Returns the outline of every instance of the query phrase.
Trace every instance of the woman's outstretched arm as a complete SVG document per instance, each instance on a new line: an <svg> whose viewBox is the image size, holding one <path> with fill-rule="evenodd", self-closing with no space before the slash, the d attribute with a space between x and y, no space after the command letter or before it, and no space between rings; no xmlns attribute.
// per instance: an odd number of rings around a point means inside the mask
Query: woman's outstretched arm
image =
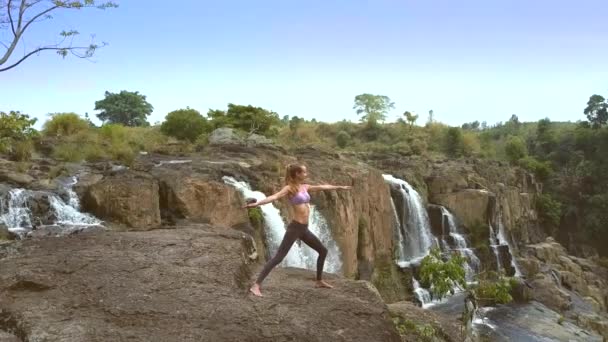
<svg viewBox="0 0 608 342"><path fill-rule="evenodd" d="M331 185L327 184L328 185L308 185L308 191L313 191L332 190L336 190L340 189L347 190L352 188L353 187L349 186Z"/></svg>
<svg viewBox="0 0 608 342"><path fill-rule="evenodd" d="M254 203L250 203L244 206L244 208L252 208L265 204L270 203L286 195L288 191L288 186L286 186L278 192L261 200Z"/></svg>

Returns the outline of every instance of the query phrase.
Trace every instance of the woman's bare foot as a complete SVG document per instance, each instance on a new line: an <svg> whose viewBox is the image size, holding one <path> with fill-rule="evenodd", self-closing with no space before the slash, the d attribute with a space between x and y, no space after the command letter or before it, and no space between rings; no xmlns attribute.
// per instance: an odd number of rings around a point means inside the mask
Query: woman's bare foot
<svg viewBox="0 0 608 342"><path fill-rule="evenodd" d="M259 284L255 284L250 288L250 292L254 294L254 295L259 297L263 297L262 293L261 293Z"/></svg>
<svg viewBox="0 0 608 342"><path fill-rule="evenodd" d="M333 288L333 286L322 280L317 280L315 286L319 288Z"/></svg>

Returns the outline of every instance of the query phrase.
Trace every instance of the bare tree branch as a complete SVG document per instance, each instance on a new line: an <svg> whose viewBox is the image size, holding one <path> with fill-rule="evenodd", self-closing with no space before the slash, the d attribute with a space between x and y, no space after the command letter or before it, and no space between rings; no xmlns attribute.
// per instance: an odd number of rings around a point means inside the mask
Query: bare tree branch
<svg viewBox="0 0 608 342"><path fill-rule="evenodd" d="M17 35L14 25L14 22L12 18L11 9L11 4L12 0L8 0L7 10L8 14L8 16L11 28L12 31L14 36L16 37Z"/></svg>
<svg viewBox="0 0 608 342"><path fill-rule="evenodd" d="M55 0L51 1L41 0L20 0L20 6L15 5L15 0L0 1L0 9L7 7L8 20L6 15L1 15L0 24L10 24L10 28L14 36L8 45L3 42L0 43L6 50L3 55L0 55L0 66L6 65L13 54L18 44L23 41L24 34L33 23L44 21L53 17L49 14L58 9L74 9L93 8L104 9L119 6L111 1L105 1L101 3L87 0L77 1L63 1ZM6 67L0 68L0 72L12 69L20 64L26 59L33 55L43 51L54 50L64 58L69 53L80 58L90 58L99 46L91 43L88 47L80 46L74 47L72 44L75 36L79 34L77 30L70 30L59 33L63 38L60 42L54 45L44 45L28 53L24 46L24 55L20 59ZM33 6L37 9L32 16L26 14ZM36 6L44 2L48 2L47 6ZM18 6L18 17L14 17ZM66 42L67 36L71 38L69 43ZM8 25L0 28L5 29ZM78 52L84 50L83 54ZM104 43L100 46L108 45Z"/></svg>
<svg viewBox="0 0 608 342"><path fill-rule="evenodd" d="M87 47L67 47L69 48L61 47L44 47L38 48L30 52L14 63L4 68L0 68L0 72L6 71L16 67L28 58L33 55L40 52L49 50L56 51L61 55L65 57L65 55L69 52L76 57L85 59L91 57L93 53L99 46L92 45ZM80 50L85 50L84 54L79 54L75 51ZM105 42L102 46L106 46Z"/></svg>

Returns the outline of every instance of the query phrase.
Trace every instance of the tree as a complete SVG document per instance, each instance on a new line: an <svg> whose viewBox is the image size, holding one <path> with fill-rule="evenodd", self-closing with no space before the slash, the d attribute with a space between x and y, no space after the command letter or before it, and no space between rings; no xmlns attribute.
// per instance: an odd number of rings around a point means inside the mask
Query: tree
<svg viewBox="0 0 608 342"><path fill-rule="evenodd" d="M470 123L466 123L461 126L463 130L478 130L480 126L479 120L478 122L477 120Z"/></svg>
<svg viewBox="0 0 608 342"><path fill-rule="evenodd" d="M404 115L406 119L410 126L410 130L412 128L418 118L418 115L412 114L411 112L407 111L402 115Z"/></svg>
<svg viewBox="0 0 608 342"><path fill-rule="evenodd" d="M300 118L297 116L292 116L289 122L289 128L292 133L294 133L296 132L298 127L301 125L304 120Z"/></svg>
<svg viewBox="0 0 608 342"><path fill-rule="evenodd" d="M45 122L43 130L45 135L50 136L66 136L73 135L79 132L88 130L91 126L87 120L81 118L78 114L74 113L55 113L51 115L51 119Z"/></svg>
<svg viewBox="0 0 608 342"><path fill-rule="evenodd" d="M27 115L16 111L12 111L8 113L0 112L0 152L9 154L9 155L17 160L25 160L29 159L31 147L31 143L30 139L36 135L37 133L33 126L37 120L36 118L31 118Z"/></svg>
<svg viewBox="0 0 608 342"><path fill-rule="evenodd" d="M517 162L522 158L526 157L527 153L526 145L524 141L521 137L517 136L511 136L508 140L505 146L505 152L509 160L513 163Z"/></svg>
<svg viewBox="0 0 608 342"><path fill-rule="evenodd" d="M95 102L95 110L103 111L96 116L104 123L121 124L127 126L149 126L146 117L153 112L153 106L146 101L146 97L138 92L131 92L124 90L119 93L111 93L106 90L104 99Z"/></svg>
<svg viewBox="0 0 608 342"><path fill-rule="evenodd" d="M215 110L210 110L208 114L212 121L214 127L230 127L242 130L251 134L256 133L264 135L268 135L271 131L270 128L275 125L277 125L281 122L277 113L258 107L251 106L237 105L230 103L227 111Z"/></svg>
<svg viewBox="0 0 608 342"><path fill-rule="evenodd" d="M363 121L371 125L375 125L379 121L385 121L387 112L394 108L394 104L389 97L380 95L365 94L355 96L355 103L353 107L358 115L364 114L361 119Z"/></svg>
<svg viewBox="0 0 608 342"><path fill-rule="evenodd" d="M432 124L434 121L434 112L433 110L429 110L429 114L427 122L427 124Z"/></svg>
<svg viewBox="0 0 608 342"><path fill-rule="evenodd" d="M186 140L193 142L203 133L209 129L209 126L206 119L196 110L188 107L185 109L181 109L173 111L167 114L165 120L162 124L160 129L162 133L176 138L182 140Z"/></svg>
<svg viewBox="0 0 608 342"><path fill-rule="evenodd" d="M598 95L594 95L590 97L590 98L584 111L584 113L587 117L590 124L595 128L600 128L608 122L608 103L602 96Z"/></svg>
<svg viewBox="0 0 608 342"><path fill-rule="evenodd" d="M0 51L0 72L6 71L16 67L28 58L43 51L54 51L64 58L69 54L82 58L91 58L98 48L108 44L104 43L99 45L92 42L87 45L73 45L74 38L80 33L75 30L63 31L59 33L61 41L51 44L41 44L34 48L25 50L23 56L11 58L17 49L19 43L24 44L25 35L33 24L53 19L52 14L60 11L79 10L91 8L103 9L119 7L116 3L109 1L102 2L91 0L74 1L46 0L0 0L0 37L8 36L8 43L3 42L0 38L0 45L5 49ZM6 35L2 35L2 31L6 31Z"/></svg>
<svg viewBox="0 0 608 342"><path fill-rule="evenodd" d="M448 154L453 157L459 157L463 155L464 151L464 138L461 129L457 127L450 127L447 132L446 145L446 150Z"/></svg>

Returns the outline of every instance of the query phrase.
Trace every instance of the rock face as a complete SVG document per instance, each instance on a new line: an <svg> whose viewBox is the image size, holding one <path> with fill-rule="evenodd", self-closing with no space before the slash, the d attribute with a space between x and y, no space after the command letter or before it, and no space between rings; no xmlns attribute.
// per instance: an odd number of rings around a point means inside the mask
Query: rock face
<svg viewBox="0 0 608 342"><path fill-rule="evenodd" d="M82 205L85 210L104 220L120 223L137 230L147 230L160 227L161 221L159 202L159 188L158 181L148 174L130 171L125 171L108 176L89 187L84 194Z"/></svg>
<svg viewBox="0 0 608 342"><path fill-rule="evenodd" d="M389 314L379 295L368 282L341 279L330 279L336 287L331 290L313 288L314 272L278 268L271 273L264 284L265 298L256 298L246 294L254 269L260 265L252 261L252 239L236 231L203 226L144 232L104 232L63 238L23 241L16 244L16 251L6 254L0 245L0 291L0 336L32 341L207 341L399 341L399 337L389 318Z"/></svg>
<svg viewBox="0 0 608 342"><path fill-rule="evenodd" d="M566 316L578 322L581 326L598 331L608 339L608 331L604 328L608 326L608 315L606 314L608 294L608 270L587 259L583 259L568 255L564 247L551 238L547 238L544 242L527 246L523 251L520 259L520 264L529 276L533 297L550 308L559 312L563 312Z"/></svg>
<svg viewBox="0 0 608 342"><path fill-rule="evenodd" d="M486 190L468 189L444 194L433 194L434 203L442 205L449 209L467 227L472 227L478 225L485 225L491 220L495 195Z"/></svg>
<svg viewBox="0 0 608 342"><path fill-rule="evenodd" d="M462 333L462 327L459 321L453 317L448 316L439 312L423 309L410 302L399 302L387 305L390 313L404 342L415 342L425 340L453 342L465 341L465 337Z"/></svg>
<svg viewBox="0 0 608 342"><path fill-rule="evenodd" d="M203 175L184 170L169 170L158 171L154 174L160 182L160 205L163 218L172 219L185 219L191 221L208 223L214 225L220 225L231 227L248 221L247 211L242 208L244 201L235 189L223 183L211 180Z"/></svg>

